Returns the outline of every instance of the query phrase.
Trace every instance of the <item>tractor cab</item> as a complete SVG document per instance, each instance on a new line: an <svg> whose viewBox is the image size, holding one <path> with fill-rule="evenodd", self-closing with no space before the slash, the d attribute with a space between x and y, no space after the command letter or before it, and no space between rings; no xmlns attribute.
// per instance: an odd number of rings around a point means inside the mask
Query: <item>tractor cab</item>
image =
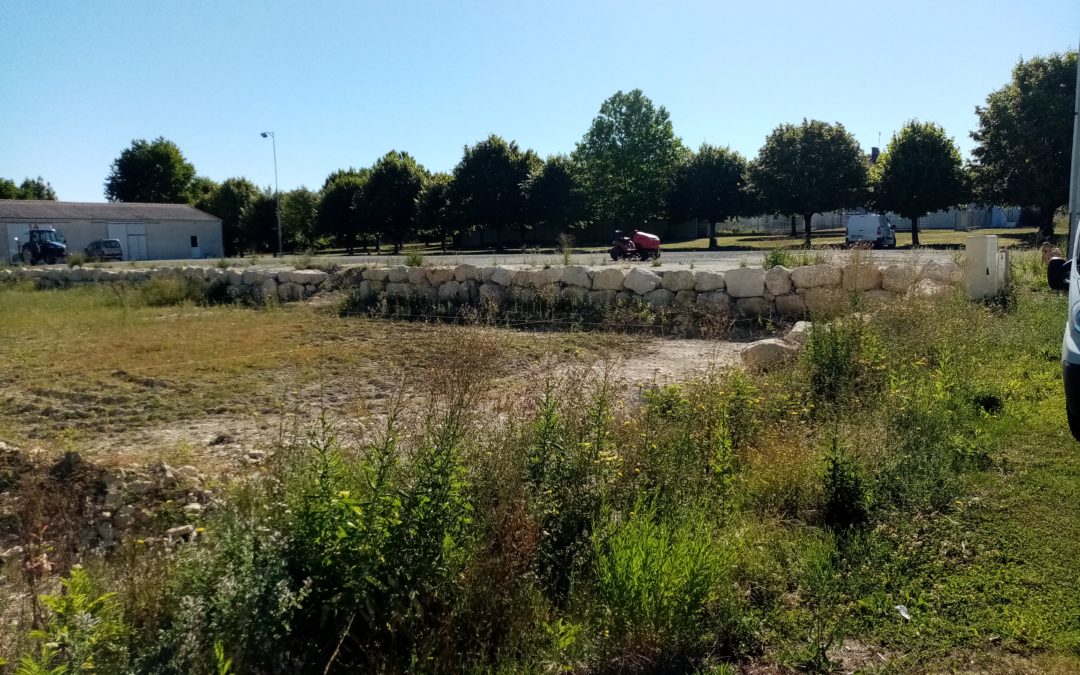
<svg viewBox="0 0 1080 675"><path fill-rule="evenodd" d="M64 236L53 227L35 227L29 231L26 243L22 244L21 251L23 261L31 265L40 262L48 264L54 264L63 260L66 255L66 248Z"/></svg>

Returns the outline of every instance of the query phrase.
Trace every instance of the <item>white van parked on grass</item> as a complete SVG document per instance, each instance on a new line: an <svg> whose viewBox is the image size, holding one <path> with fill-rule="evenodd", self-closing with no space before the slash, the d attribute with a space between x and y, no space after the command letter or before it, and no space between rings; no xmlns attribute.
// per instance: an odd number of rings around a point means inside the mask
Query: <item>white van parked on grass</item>
<svg viewBox="0 0 1080 675"><path fill-rule="evenodd" d="M885 215L877 214L851 215L847 221L846 232L846 243L849 247L859 245L870 245L876 248L894 248L896 244L896 235L895 230Z"/></svg>

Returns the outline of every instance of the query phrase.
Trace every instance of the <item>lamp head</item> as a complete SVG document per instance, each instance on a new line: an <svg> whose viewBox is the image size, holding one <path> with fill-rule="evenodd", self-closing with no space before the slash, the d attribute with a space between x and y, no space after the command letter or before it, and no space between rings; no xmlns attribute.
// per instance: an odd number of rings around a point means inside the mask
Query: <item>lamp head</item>
<svg viewBox="0 0 1080 675"><path fill-rule="evenodd" d="M264 138L268 137L268 132L261 132L260 136Z"/></svg>

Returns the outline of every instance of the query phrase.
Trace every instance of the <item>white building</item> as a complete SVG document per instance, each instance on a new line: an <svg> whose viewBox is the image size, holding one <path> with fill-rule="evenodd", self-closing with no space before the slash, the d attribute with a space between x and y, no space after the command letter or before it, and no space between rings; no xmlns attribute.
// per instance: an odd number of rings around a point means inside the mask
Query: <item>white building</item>
<svg viewBox="0 0 1080 675"><path fill-rule="evenodd" d="M220 219L184 204L118 203L86 203L38 200L0 200L0 261L10 262L17 253L19 242L26 242L31 227L52 227L62 233L66 241L68 253L80 252L93 241L100 239L116 239L120 241L125 260L160 260L216 258L223 257L222 223Z"/></svg>

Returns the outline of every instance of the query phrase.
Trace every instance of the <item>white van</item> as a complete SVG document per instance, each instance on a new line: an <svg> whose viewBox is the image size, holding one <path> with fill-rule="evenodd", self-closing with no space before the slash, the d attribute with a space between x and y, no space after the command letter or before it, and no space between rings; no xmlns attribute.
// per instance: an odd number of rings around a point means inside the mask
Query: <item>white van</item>
<svg viewBox="0 0 1080 675"><path fill-rule="evenodd" d="M851 215L847 221L846 232L846 243L848 247L869 244L876 248L894 248L896 244L896 237L895 230L885 215L877 214Z"/></svg>

